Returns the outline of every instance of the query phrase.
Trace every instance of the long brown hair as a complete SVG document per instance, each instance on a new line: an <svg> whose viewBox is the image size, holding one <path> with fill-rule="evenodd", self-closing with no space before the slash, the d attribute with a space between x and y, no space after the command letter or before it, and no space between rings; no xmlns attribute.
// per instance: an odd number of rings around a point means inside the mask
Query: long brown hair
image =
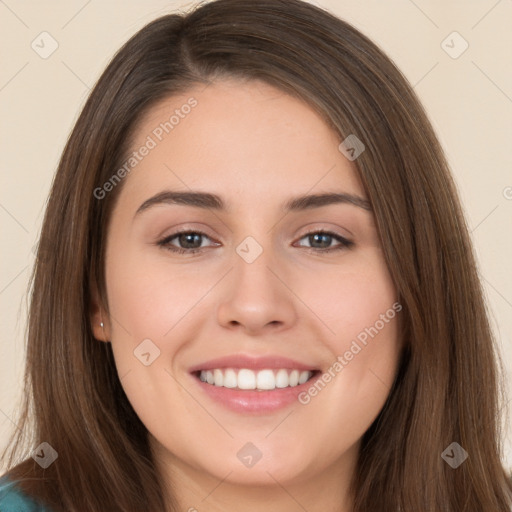
<svg viewBox="0 0 512 512"><path fill-rule="evenodd" d="M376 218L386 260L403 306L401 338L405 341L397 375L385 406L364 436L353 484L356 512L490 511L510 511L512 486L501 463L500 401L502 397L498 354L492 336L467 228L445 157L424 111L407 80L380 49L351 25L312 5L296 0L220 0L205 4L185 15L166 15L148 24L120 49L96 84L69 138L56 174L46 210L31 287L25 378L26 392L18 426L3 456L10 470L8 474L23 490L61 512L165 511L166 486L157 473L148 442L148 433L127 400L116 372L111 346L93 339L89 313L92 286L96 287L108 311L104 270L105 238L110 215L123 183L99 201L94 194L121 166L140 118L156 103L191 86L224 77L262 80L304 100L317 110L342 139L355 134L366 146L355 162ZM48 442L58 453L58 459L44 471L28 456L40 442ZM454 441L464 448L469 457L455 469L440 456Z"/></svg>

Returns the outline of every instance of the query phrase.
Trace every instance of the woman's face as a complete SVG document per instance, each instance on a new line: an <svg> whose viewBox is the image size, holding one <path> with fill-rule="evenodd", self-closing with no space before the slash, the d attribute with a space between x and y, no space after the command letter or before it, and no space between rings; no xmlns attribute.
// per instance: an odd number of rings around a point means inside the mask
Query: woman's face
<svg viewBox="0 0 512 512"><path fill-rule="evenodd" d="M95 194L100 198L124 181L110 221L107 241L106 280L110 316L103 312L105 335L99 326L99 310L92 316L96 338L111 340L119 376L128 399L151 435L151 443L160 461L194 475L247 484L299 482L353 471L360 439L383 407L396 373L399 352L397 295L384 259L374 220L353 163L338 148L341 141L306 104L262 82L221 81L192 89L163 102L149 112L138 127L126 168Z"/></svg>

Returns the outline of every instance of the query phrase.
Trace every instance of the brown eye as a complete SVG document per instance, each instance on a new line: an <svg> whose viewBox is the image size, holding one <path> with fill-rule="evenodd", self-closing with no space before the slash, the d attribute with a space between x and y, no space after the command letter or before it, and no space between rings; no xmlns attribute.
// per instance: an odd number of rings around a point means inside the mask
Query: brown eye
<svg viewBox="0 0 512 512"><path fill-rule="evenodd" d="M171 234L160 241L159 240L158 245L168 250L182 254L187 253L192 254L198 252L204 248L202 245L202 241L204 237L209 238L205 233L198 231L182 231ZM171 243L171 242L176 239L178 245Z"/></svg>

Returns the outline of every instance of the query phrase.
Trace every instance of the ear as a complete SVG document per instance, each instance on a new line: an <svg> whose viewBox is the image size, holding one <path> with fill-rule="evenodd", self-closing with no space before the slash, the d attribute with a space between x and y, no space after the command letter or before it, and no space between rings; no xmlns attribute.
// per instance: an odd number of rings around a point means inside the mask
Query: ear
<svg viewBox="0 0 512 512"><path fill-rule="evenodd" d="M91 296L90 313L89 315L91 324L91 328L95 339L105 342L109 342L111 339L111 330L109 320L105 310L102 305L97 288L95 284L91 284Z"/></svg>

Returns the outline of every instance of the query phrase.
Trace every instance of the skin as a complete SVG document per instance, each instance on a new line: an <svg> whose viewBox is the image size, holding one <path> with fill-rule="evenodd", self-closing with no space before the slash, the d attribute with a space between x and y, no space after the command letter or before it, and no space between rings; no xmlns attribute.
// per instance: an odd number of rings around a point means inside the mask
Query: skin
<svg viewBox="0 0 512 512"><path fill-rule="evenodd" d="M133 150L141 147L155 128L192 96L199 102L126 177L111 218L107 241L106 266L107 292L110 316L95 297L91 320L96 339L112 343L118 373L127 396L149 432L158 467L168 482L173 482L181 510L222 511L261 511L272 502L272 511L351 511L352 497L348 491L362 437L383 407L397 370L399 351L398 314L306 405L297 403L270 414L239 414L207 398L188 371L191 366L210 359L236 353L292 357L326 372L366 327L372 326L398 299L386 265L372 212L350 204L335 204L285 214L280 206L294 196L327 192L344 192L366 198L354 164L337 149L341 140L308 105L262 82L222 80L165 100L148 112L134 136ZM135 214L141 203L165 189L216 193L230 206L226 212L174 204L160 204ZM207 233L193 247L202 246L201 253L176 254L156 243L181 227ZM160 355L147 367L134 356L134 349L148 337L160 349ZM235 250L248 235L254 238L264 251L249 265ZM252 442L263 456L251 469L243 466L236 454L247 442ZM352 241L354 245L326 253L321 252L341 244L334 238L320 239L320 244L307 235L324 228ZM184 248L183 242L177 236L170 245Z"/></svg>

